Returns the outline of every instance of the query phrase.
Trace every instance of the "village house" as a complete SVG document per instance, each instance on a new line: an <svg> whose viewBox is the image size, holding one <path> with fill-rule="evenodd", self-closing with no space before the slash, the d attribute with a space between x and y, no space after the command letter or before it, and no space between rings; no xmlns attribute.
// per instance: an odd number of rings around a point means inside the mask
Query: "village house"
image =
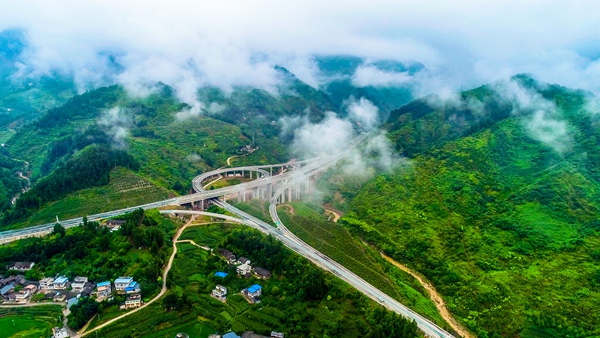
<svg viewBox="0 0 600 338"><path fill-rule="evenodd" d="M250 277L252 271L252 267L248 264L242 264L238 266L237 265L236 270L238 275L246 277Z"/></svg>
<svg viewBox="0 0 600 338"><path fill-rule="evenodd" d="M32 284L28 284L24 289L30 292L31 295L33 295L37 292L38 288L36 285Z"/></svg>
<svg viewBox="0 0 600 338"><path fill-rule="evenodd" d="M66 299L66 293L59 293L61 292L54 294L53 301L56 302L64 302Z"/></svg>
<svg viewBox="0 0 600 338"><path fill-rule="evenodd" d="M57 278L56 278L53 283L53 289L58 290L66 289L67 288L67 284L69 281L67 277L65 276L61 276Z"/></svg>
<svg viewBox="0 0 600 338"><path fill-rule="evenodd" d="M118 292L124 292L127 287L133 282L133 277L125 276L124 277L120 277L115 280L114 282L116 291Z"/></svg>
<svg viewBox="0 0 600 338"><path fill-rule="evenodd" d="M31 294L29 291L25 290L23 291L21 291L11 294L10 300L18 304L24 304L28 302L31 296Z"/></svg>
<svg viewBox="0 0 600 338"><path fill-rule="evenodd" d="M221 301L225 301L228 289L226 287L219 285L218 285L212 290L211 295L212 296L217 299Z"/></svg>
<svg viewBox="0 0 600 338"><path fill-rule="evenodd" d="M21 285L23 284L25 280L23 275L17 275L15 276L10 276L6 278L1 279L0 282L0 287L3 286L10 284L17 285Z"/></svg>
<svg viewBox="0 0 600 338"><path fill-rule="evenodd" d="M257 278L265 280L270 278L272 274L271 273L270 271L259 267L256 267L254 270L254 276L258 277Z"/></svg>
<svg viewBox="0 0 600 338"><path fill-rule="evenodd" d="M86 277L81 277L77 276L71 284L72 290L75 291L81 291L84 289L85 285L88 281L88 278Z"/></svg>
<svg viewBox="0 0 600 338"><path fill-rule="evenodd" d="M66 327L62 327L62 328L55 327L54 329L53 327L53 334L52 338L69 338L70 336L68 331Z"/></svg>
<svg viewBox="0 0 600 338"><path fill-rule="evenodd" d="M278 332L272 331L270 337L271 338L284 338L284 334L280 332Z"/></svg>
<svg viewBox="0 0 600 338"><path fill-rule="evenodd" d="M111 232L119 230L123 224L127 223L126 222L125 220L108 220L105 225Z"/></svg>
<svg viewBox="0 0 600 338"><path fill-rule="evenodd" d="M13 293L15 288L14 283L12 283L2 287L0 290L0 296L4 297L3 298L8 300L9 294Z"/></svg>
<svg viewBox="0 0 600 338"><path fill-rule="evenodd" d="M130 294L132 295L128 295L125 301L125 309L136 308L140 307L141 305L141 295L139 294Z"/></svg>
<svg viewBox="0 0 600 338"><path fill-rule="evenodd" d="M218 252L220 256L221 256L231 264L235 264L236 260L236 256L233 253L226 249L220 248L222 249L218 249Z"/></svg>
<svg viewBox="0 0 600 338"><path fill-rule="evenodd" d="M54 278L50 277L46 277L48 278L43 278L43 279L39 281L39 288L42 290L52 290L53 288L54 282Z"/></svg>
<svg viewBox="0 0 600 338"><path fill-rule="evenodd" d="M255 284L246 289L242 290L241 294L250 302L252 303L256 303L260 302L259 297L261 296L262 292L262 288L259 284Z"/></svg>
<svg viewBox="0 0 600 338"><path fill-rule="evenodd" d="M237 260L237 264L246 264L250 265L251 263L250 259L249 259L245 257L241 257Z"/></svg>
<svg viewBox="0 0 600 338"><path fill-rule="evenodd" d="M227 333L223 335L222 334L222 338L240 338L240 336L239 336L234 332L232 331Z"/></svg>
<svg viewBox="0 0 600 338"><path fill-rule="evenodd" d="M15 262L8 267L9 270L26 271L31 270L35 264L34 262Z"/></svg>
<svg viewBox="0 0 600 338"><path fill-rule="evenodd" d="M128 294L136 293L140 293L141 289L140 284L137 282L133 281L125 288L125 292Z"/></svg>
<svg viewBox="0 0 600 338"><path fill-rule="evenodd" d="M112 291L111 285L110 281L106 281L97 284L97 298L100 302L104 299L109 297Z"/></svg>

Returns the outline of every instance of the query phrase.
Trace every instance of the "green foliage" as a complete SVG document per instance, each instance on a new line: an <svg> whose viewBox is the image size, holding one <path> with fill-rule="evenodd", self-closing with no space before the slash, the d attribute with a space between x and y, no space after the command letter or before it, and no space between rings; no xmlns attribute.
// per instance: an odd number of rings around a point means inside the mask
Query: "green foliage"
<svg viewBox="0 0 600 338"><path fill-rule="evenodd" d="M74 329L77 330L85 325L93 316L97 314L100 304L93 299L89 297L84 297L78 300L78 304L72 305L70 308L70 313L67 318L69 326Z"/></svg>
<svg viewBox="0 0 600 338"><path fill-rule="evenodd" d="M36 183L30 190L26 192L18 199L14 209L7 213L2 221L7 224L32 213L48 202L55 201L73 192L78 190L95 186L105 185L109 183L110 171L117 166L129 167L135 169L140 165L129 155L125 152L120 150L115 150L105 146L93 146L86 149L73 158L68 160L65 164L61 166L50 175Z"/></svg>
<svg viewBox="0 0 600 338"><path fill-rule="evenodd" d="M568 125L573 141L564 151L557 151L546 144L533 139L527 124L529 111L520 116L506 115L512 108L487 86L461 94L465 109L455 107L431 107L423 100L404 107L391 118L390 134L399 151L414 156L410 166L376 177L352 200L349 211L340 221L390 255L426 275L444 296L449 307L471 330L482 337L521 336L580 337L598 335L598 313L593 310L600 299L600 290L594 281L598 263L592 249L600 243L600 233L595 223L600 207L600 177L595 164L600 134L596 118L584 110L585 94L556 86L539 86L529 83L532 88L557 105L557 116ZM480 100L482 112L466 108L471 100Z"/></svg>
<svg viewBox="0 0 600 338"><path fill-rule="evenodd" d="M421 336L415 321L409 321L403 317L393 312L383 310L379 308L376 308L369 317L369 321L373 327L373 338L416 338Z"/></svg>
<svg viewBox="0 0 600 338"><path fill-rule="evenodd" d="M149 211L147 217L145 211L138 210L123 217L128 220L127 224L134 224L133 229L143 229L146 236L141 243L136 243L130 235L123 235L118 232L111 232L105 227L99 227L98 222L86 222L78 227L66 230L61 226L57 226L58 232L43 238L32 238L19 241L0 247L0 266L7 266L10 262L21 261L31 261L36 263L33 269L27 272L28 276L40 278L46 276L65 275L71 279L77 276L86 276L93 281L111 280L124 275L131 275L140 283L143 293L148 296L159 291L161 284L157 279L161 274L163 265L169 250L164 244L168 242L167 234L171 235L175 225L171 221L157 216L155 212ZM137 245L132 246L132 242Z"/></svg>

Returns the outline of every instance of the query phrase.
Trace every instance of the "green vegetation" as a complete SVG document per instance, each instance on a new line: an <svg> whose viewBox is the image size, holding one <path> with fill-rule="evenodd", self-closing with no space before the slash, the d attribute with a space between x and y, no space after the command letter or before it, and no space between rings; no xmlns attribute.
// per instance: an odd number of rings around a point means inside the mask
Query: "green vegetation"
<svg viewBox="0 0 600 338"><path fill-rule="evenodd" d="M168 190L158 187L151 182L147 181L127 168L118 168L110 172L110 183L104 186L80 190L65 197L55 202L49 203L23 222L11 224L10 228L18 228L52 222L58 216L61 220L104 212L153 202L163 200L169 198L169 194Z"/></svg>
<svg viewBox="0 0 600 338"><path fill-rule="evenodd" d="M383 327L392 320L407 331L396 330L394 334L385 337L417 337L416 324L383 312L372 302L336 278L327 274L285 248L281 243L254 230L225 224L200 225L189 229L182 234L182 238L192 239L197 244L229 249L239 256L249 257L253 262L253 266L259 266L270 270L274 275L268 280L245 279L236 276L235 269L218 257L189 243L181 243L167 282L171 290L160 303L156 303L98 332L98 336L123 337L168 337L178 332L184 332L190 335L197 333L202 337L215 332L225 333L231 329L239 333L248 330L267 335L271 330L282 331L291 336L316 337L382 337ZM261 284L263 290L260 303L250 305L238 292L255 283ZM226 302L221 302L208 296L217 283L229 288ZM230 273L226 278L214 277L215 271L224 271Z"/></svg>
<svg viewBox="0 0 600 338"><path fill-rule="evenodd" d="M362 243L343 227L336 223L328 221L323 215L323 210L315 206L297 203L293 203L294 213L289 212L286 208L279 208L279 213L281 220L289 230L311 246L344 266L387 294L408 306L415 311L431 319L439 325L443 327L447 326L444 321L439 315L435 306L429 299L427 294L420 284L407 274L392 267L380 257L378 253Z"/></svg>
<svg viewBox="0 0 600 338"><path fill-rule="evenodd" d="M26 307L0 308L0 331L2 337L36 338L41 337L48 337L52 335L52 327L60 325L59 318L62 314L62 306L54 305L44 305L46 306Z"/></svg>
<svg viewBox="0 0 600 338"><path fill-rule="evenodd" d="M597 218L600 207L600 176L597 165L600 152L600 133L597 116L585 111L586 94L551 85L540 85L525 77L514 78L533 98L551 102L542 106L549 118L563 122L571 139L565 139L558 145L535 134L531 124L539 106L521 108L518 116L512 115L515 103L503 99L491 85L463 93L458 104L430 104L431 100L416 101L393 113L390 122L390 135L398 150L413 157L411 165L373 179L352 201L348 213L341 219L342 223L391 256L425 275L442 295L452 312L480 337L520 336L525 337L586 337L599 335L600 316L596 310L600 301L600 262L597 248L600 241L600 228ZM545 129L546 136L557 130Z"/></svg>
<svg viewBox="0 0 600 338"><path fill-rule="evenodd" d="M128 222L117 232L109 232L106 227L99 227L98 223L84 221L83 225L65 230L59 224L51 235L43 238L31 238L0 246L0 266L4 267L14 261L31 261L36 263L33 269L25 273L28 279L40 279L45 276L65 275L71 279L77 276L86 276L92 281L113 280L118 277L126 275L133 276L141 285L144 297L148 297L159 292L161 284L158 279L171 248L164 244L169 242L175 228L175 224L159 215L156 210L146 212L139 210L122 217ZM6 271L2 269L0 273L6 275Z"/></svg>

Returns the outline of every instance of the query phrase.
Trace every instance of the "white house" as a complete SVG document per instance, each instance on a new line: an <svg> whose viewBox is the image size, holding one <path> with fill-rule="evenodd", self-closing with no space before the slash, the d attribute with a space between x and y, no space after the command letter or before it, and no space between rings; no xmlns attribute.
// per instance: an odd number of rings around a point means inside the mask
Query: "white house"
<svg viewBox="0 0 600 338"><path fill-rule="evenodd" d="M116 279L114 283L115 285L115 289L118 291L123 292L133 281L133 277L125 276L124 277L120 277Z"/></svg>
<svg viewBox="0 0 600 338"><path fill-rule="evenodd" d="M67 285L67 284L69 281L67 277L65 276L61 276L54 280L53 287L56 290L66 289Z"/></svg>
<svg viewBox="0 0 600 338"><path fill-rule="evenodd" d="M247 262L236 267L236 270L238 274L244 276L251 273L252 271L252 267Z"/></svg>
<svg viewBox="0 0 600 338"><path fill-rule="evenodd" d="M72 289L75 291L79 291L83 290L85 285L88 281L88 278L86 277L81 277L77 276L71 284Z"/></svg>
<svg viewBox="0 0 600 338"><path fill-rule="evenodd" d="M226 300L227 290L228 292L227 288L221 285L218 285L212 290L211 295L214 297L220 300Z"/></svg>
<svg viewBox="0 0 600 338"><path fill-rule="evenodd" d="M54 282L54 278L50 277L48 277L41 280L40 280L39 284L39 288L42 290L52 290L53 288Z"/></svg>

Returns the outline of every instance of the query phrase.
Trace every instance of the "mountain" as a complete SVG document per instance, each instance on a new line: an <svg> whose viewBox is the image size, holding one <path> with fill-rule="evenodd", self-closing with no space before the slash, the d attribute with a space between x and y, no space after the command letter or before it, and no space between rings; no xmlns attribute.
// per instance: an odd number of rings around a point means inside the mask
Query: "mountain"
<svg viewBox="0 0 600 338"><path fill-rule="evenodd" d="M600 316L596 310L600 301L600 222L598 218L600 207L600 115L588 105L594 98L587 92L537 82L524 74L511 79L463 92L450 100L431 96L410 103L392 112L387 125L389 136L398 151L411 159L406 166L377 177L368 183L351 202L349 212L341 221L371 243L391 256L423 273L443 295L448 306L468 327L481 337L586 337L599 335Z"/></svg>
<svg viewBox="0 0 600 338"><path fill-rule="evenodd" d="M411 88L410 78L423 69L424 65L418 63L406 64L393 60L383 60L371 61L355 56L334 55L336 56L316 56L314 60L322 83L318 88L328 94L338 110L343 111L344 101L352 96L358 98L363 97L371 101L381 109L381 120L387 119L390 111L407 103L413 99ZM381 80L390 77L387 82Z"/></svg>

